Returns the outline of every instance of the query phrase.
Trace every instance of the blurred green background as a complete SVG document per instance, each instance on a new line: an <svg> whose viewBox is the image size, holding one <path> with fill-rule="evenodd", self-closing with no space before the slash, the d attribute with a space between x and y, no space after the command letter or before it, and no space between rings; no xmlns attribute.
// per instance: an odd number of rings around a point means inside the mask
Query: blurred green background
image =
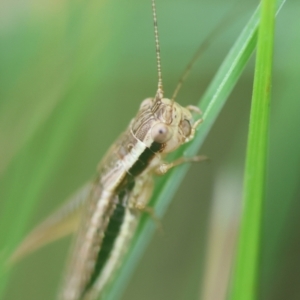
<svg viewBox="0 0 300 300"><path fill-rule="evenodd" d="M142 100L155 95L157 82L151 1L109 1L29 0L21 2L13 0L0 2L0 198L0 258L5 257L27 232L58 206L70 194L93 176L96 166L108 147L126 127ZM242 181L253 76L253 60L243 74L200 152L209 156L212 162L192 166L162 223L165 234L157 232L137 269L122 299L197 299L212 300L225 299L228 285L241 206ZM300 120L299 53L300 3L296 0L287 2L278 16L276 28L267 200L265 210L261 272L260 300L300 299L300 236L299 232L300 194ZM257 5L257 1L230 2L218 0L202 1L157 0L157 6L165 95L170 97L185 66L201 42L229 11L236 10L236 17L195 66L177 99L183 105L196 104L221 62ZM48 246L28 257L13 268L3 300L55 299L70 240L66 239Z"/></svg>

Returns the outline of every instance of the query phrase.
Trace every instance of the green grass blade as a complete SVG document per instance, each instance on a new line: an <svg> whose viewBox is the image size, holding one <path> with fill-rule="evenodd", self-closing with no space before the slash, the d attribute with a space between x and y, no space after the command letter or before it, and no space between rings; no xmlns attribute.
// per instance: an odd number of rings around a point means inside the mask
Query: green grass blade
<svg viewBox="0 0 300 300"><path fill-rule="evenodd" d="M257 48L257 53L250 122L244 183L244 209L239 240L236 267L233 282L233 286L231 300L252 300L257 299L259 272L260 246L261 240L263 207L265 196L266 174L268 140L269 126L271 77L272 71L273 45L274 37L275 13L276 4L274 0L263 0L261 10L261 21L259 29Z"/></svg>
<svg viewBox="0 0 300 300"><path fill-rule="evenodd" d="M172 159L183 155L192 156L196 154L203 143L208 133L225 103L229 94L232 90L248 61L255 47L256 41L256 35L259 22L259 10L257 9L247 24L226 58L206 92L200 101L199 106L203 112L203 116L204 122L201 126L197 135L191 144L178 150L171 158ZM132 273L143 253L155 230L155 226L150 218L143 218L139 231L135 238L126 260L122 268L119 272L112 285L107 291L106 295L106 299L119 299ZM184 165L177 168L160 180L157 185L154 192L152 203L154 203L155 211L158 217L162 217L170 203L172 198L176 191L176 188L184 177L188 169L188 165ZM281 0L280 3L285 2Z"/></svg>

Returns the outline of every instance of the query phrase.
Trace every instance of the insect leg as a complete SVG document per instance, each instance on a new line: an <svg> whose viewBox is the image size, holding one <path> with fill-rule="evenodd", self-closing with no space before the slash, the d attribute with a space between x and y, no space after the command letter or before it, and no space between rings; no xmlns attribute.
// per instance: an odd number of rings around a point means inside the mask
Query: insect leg
<svg viewBox="0 0 300 300"><path fill-rule="evenodd" d="M196 121L195 122L192 127L191 129L191 133L187 139L186 138L185 143L189 142L189 141L193 140L194 137L196 132L197 127L203 122L203 119L201 118Z"/></svg>
<svg viewBox="0 0 300 300"><path fill-rule="evenodd" d="M148 206L147 205L152 194L154 184L153 181L151 174L147 173L142 174L136 178L135 185L131 195L128 201L128 208L134 211L143 211L143 209Z"/></svg>
<svg viewBox="0 0 300 300"><path fill-rule="evenodd" d="M162 175L166 174L169 170L184 163L195 162L201 162L209 159L205 156L194 156L196 157L192 157L188 158L184 157L179 158L174 161L170 163L163 163L157 166L154 170L155 174L158 175Z"/></svg>
<svg viewBox="0 0 300 300"><path fill-rule="evenodd" d="M78 227L80 219L83 206L86 200L91 188L90 183L86 184L67 200L58 210L48 217L48 218L29 233L17 248L11 256L8 263L15 263L24 257L47 244L59 239L63 237L76 231Z"/></svg>
<svg viewBox="0 0 300 300"><path fill-rule="evenodd" d="M186 109L187 109L191 112L197 113L198 114L202 114L202 111L196 106L192 105L188 105L187 107L186 105Z"/></svg>

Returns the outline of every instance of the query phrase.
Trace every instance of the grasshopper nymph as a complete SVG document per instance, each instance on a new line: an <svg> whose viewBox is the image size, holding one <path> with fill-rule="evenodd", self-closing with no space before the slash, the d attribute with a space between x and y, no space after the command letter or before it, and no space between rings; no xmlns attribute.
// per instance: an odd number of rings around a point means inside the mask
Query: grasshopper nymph
<svg viewBox="0 0 300 300"><path fill-rule="evenodd" d="M83 190L84 199L81 205L83 210L72 249L65 278L59 298L61 300L93 300L97 298L118 267L137 226L140 214L147 210L147 205L152 192L154 174L163 174L186 159L182 159L172 163L164 163L163 157L194 138L195 132L202 119L193 120L192 112L200 112L198 108L193 106L183 107L174 101L175 96L171 99L163 98L163 92L155 2L152 0L158 72L158 89L154 98L148 98L142 102L136 116L130 123L127 129L110 148L98 167L98 174L94 182ZM63 218L74 206L79 200L73 201L64 208L64 213L58 213L35 230L24 242L19 249L19 253L29 251L36 247L33 243L44 244L41 233L49 231L57 226Z"/></svg>

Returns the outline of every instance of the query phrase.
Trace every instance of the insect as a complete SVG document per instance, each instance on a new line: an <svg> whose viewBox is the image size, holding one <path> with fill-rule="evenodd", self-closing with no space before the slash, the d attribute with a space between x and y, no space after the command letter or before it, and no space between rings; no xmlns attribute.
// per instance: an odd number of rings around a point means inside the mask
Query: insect
<svg viewBox="0 0 300 300"><path fill-rule="evenodd" d="M32 251L50 240L70 232L76 228L77 233L72 247L64 282L59 296L59 300L94 300L99 296L119 266L137 226L141 213L145 212L152 213L148 205L153 186L153 175L158 174L162 175L175 166L186 161L202 159L199 157L188 159L182 158L171 163L163 162L164 155L171 152L193 139L197 128L202 122L201 118L194 120L192 114L201 112L196 106L183 107L174 101L179 88L176 89L172 99L164 98L162 81L159 43L155 1L152 0L158 75L158 87L155 97L145 99L141 104L136 116L130 123L127 129L110 148L98 167L98 174L93 182L85 186L74 199L34 230L15 253L13 259ZM78 213L80 222L78 226L77 217Z"/></svg>

